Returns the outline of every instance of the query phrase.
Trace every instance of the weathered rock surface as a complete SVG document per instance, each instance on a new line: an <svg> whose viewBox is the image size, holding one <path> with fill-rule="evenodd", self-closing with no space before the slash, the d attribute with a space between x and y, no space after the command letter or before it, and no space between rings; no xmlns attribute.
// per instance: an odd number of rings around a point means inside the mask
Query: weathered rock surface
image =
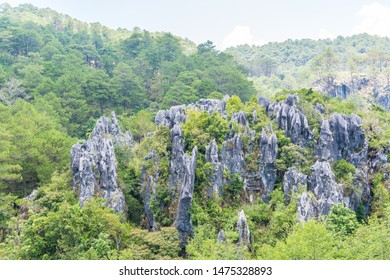
<svg viewBox="0 0 390 280"><path fill-rule="evenodd" d="M251 243L250 238L250 232L248 224L244 211L240 211L238 215L237 230L239 235L239 239L238 244L243 245L248 245Z"/></svg>
<svg viewBox="0 0 390 280"><path fill-rule="evenodd" d="M182 247L186 247L187 239L192 233L192 228L191 217L189 211L191 207L194 189L195 173L196 168L197 150L196 146L192 151L192 155L184 154L183 158L184 172L182 185L179 198L177 214L175 224L176 228L178 229Z"/></svg>
<svg viewBox="0 0 390 280"><path fill-rule="evenodd" d="M388 111L390 111L390 94L386 93L388 94L383 94L379 96L376 100L376 104L377 103Z"/></svg>
<svg viewBox="0 0 390 280"><path fill-rule="evenodd" d="M169 189L172 196L179 191L181 186L184 174L184 166L183 162L184 150L184 142L182 129L180 124L175 124L171 130L170 133L172 145L171 156L169 171Z"/></svg>
<svg viewBox="0 0 390 280"><path fill-rule="evenodd" d="M117 185L117 168L114 150L114 142L118 145L131 145L133 141L129 134L122 134L119 127L114 112L109 120L103 116L98 120L90 138L82 144L73 145L71 152L71 165L73 180L73 187L78 194L81 208L88 199L95 197L101 197L106 199L108 207L112 208L116 212L123 212L125 209L125 204L123 192Z"/></svg>
<svg viewBox="0 0 390 280"><path fill-rule="evenodd" d="M388 165L388 153L381 149L375 153L371 153L369 156L367 164L369 171L370 174L374 174L380 172L382 168L386 168Z"/></svg>
<svg viewBox="0 0 390 280"><path fill-rule="evenodd" d="M163 125L169 128L170 129L174 127L174 125L176 125L185 122L186 118L184 113L185 109L185 105L177 105L179 106L174 106L172 107L168 110L159 110L155 118L155 123L158 125Z"/></svg>
<svg viewBox="0 0 390 280"><path fill-rule="evenodd" d="M307 221L311 218L315 218L318 216L317 207L317 202L312 193L305 192L298 196L298 201L297 220L300 221Z"/></svg>
<svg viewBox="0 0 390 280"><path fill-rule="evenodd" d="M317 161L311 168L311 173L308 179L308 188L315 196L317 200L318 205L318 215L325 215L329 213L332 206L338 203L342 203L343 197L342 188L337 184L335 180L335 176L331 169L329 162L323 162Z"/></svg>
<svg viewBox="0 0 390 280"><path fill-rule="evenodd" d="M234 137L223 142L222 150L221 155L221 160L224 167L226 169L232 174L237 174L243 177L245 166L245 161L241 136L236 134Z"/></svg>
<svg viewBox="0 0 390 280"><path fill-rule="evenodd" d="M275 134L271 130L271 134L269 137L263 128L260 143L260 149L261 153L260 164L260 176L262 181L263 191L263 196L265 199L272 193L274 189L274 185L276 178L275 161L277 157L278 149L277 142L277 138Z"/></svg>
<svg viewBox="0 0 390 280"><path fill-rule="evenodd" d="M246 117L244 112L242 111L239 112L232 115L232 119L231 120L236 122L237 123L241 125L245 128L245 133L249 134L251 133L249 125L249 122Z"/></svg>
<svg viewBox="0 0 390 280"><path fill-rule="evenodd" d="M345 206L354 211L357 211L361 203L363 206L366 214L367 214L371 200L367 168L366 166L362 166L357 168L354 176L352 184L352 189L351 187L347 188L344 192L344 202Z"/></svg>
<svg viewBox="0 0 390 280"><path fill-rule="evenodd" d="M148 230L153 232L159 229L157 225L156 219L152 211L151 204L152 200L156 199L156 187L158 179L158 172L152 175L148 174L148 171L145 164L141 170L140 179L140 183L142 190L144 209L146 215L147 221L147 226ZM151 153L144 158L144 161L153 161L156 166L158 157L152 149ZM149 172L152 173L154 172Z"/></svg>
<svg viewBox="0 0 390 280"><path fill-rule="evenodd" d="M296 167L290 167L285 173L283 178L283 182L284 194L286 203L290 202L290 197L292 193L294 193L298 192L298 190L299 186L303 186L306 187L307 185L307 175L304 174L298 171Z"/></svg>
<svg viewBox="0 0 390 280"><path fill-rule="evenodd" d="M344 159L356 166L366 159L368 147L365 138L365 134L361 124L361 118L354 114L347 116L335 113L330 121L324 120L322 123L319 142L316 145L316 152L320 159L324 161L327 160L338 161L336 160Z"/></svg>
<svg viewBox="0 0 390 280"><path fill-rule="evenodd" d="M214 112L218 112L222 115L226 115L226 102L229 97L229 95L225 95L223 99L222 100L212 99L202 99L195 103L188 106L188 109L191 109L205 111L209 114L213 113Z"/></svg>
<svg viewBox="0 0 390 280"><path fill-rule="evenodd" d="M217 240L218 243L222 243L225 242L226 238L225 235L224 230L220 230L218 233Z"/></svg>
<svg viewBox="0 0 390 280"><path fill-rule="evenodd" d="M357 93L363 88L369 86L369 80L364 77L354 77L348 81L337 81L331 77L326 78L328 79L321 80L315 83L314 88L319 91L328 95L333 98L338 97L342 99L346 99L349 95Z"/></svg>
<svg viewBox="0 0 390 280"><path fill-rule="evenodd" d="M304 147L308 147L312 140L312 133L309 127L308 122L306 117L296 106L296 102L298 101L298 97L295 95L287 95L286 101L276 102L271 103L267 106L268 102L263 99L259 100L259 104L265 106L267 114L270 118L275 120L278 125L280 129L284 130L286 136L290 137L293 143L300 145Z"/></svg>
<svg viewBox="0 0 390 280"><path fill-rule="evenodd" d="M209 178L209 182L211 183L211 187L207 190L207 196L210 197L214 194L218 196L222 196L223 174L223 166L219 159L218 152L218 147L216 143L215 139L211 141L210 145L206 147L206 162L211 163L213 166L213 172L211 178Z"/></svg>
<svg viewBox="0 0 390 280"><path fill-rule="evenodd" d="M26 200L31 201L29 202L34 202L34 201L36 198L37 194L37 190L34 189L31 193L31 194L24 198Z"/></svg>

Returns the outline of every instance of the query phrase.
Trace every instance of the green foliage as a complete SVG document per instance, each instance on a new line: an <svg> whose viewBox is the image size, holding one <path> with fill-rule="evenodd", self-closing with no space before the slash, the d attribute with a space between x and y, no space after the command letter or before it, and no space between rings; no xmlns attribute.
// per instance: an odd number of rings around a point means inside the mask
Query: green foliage
<svg viewBox="0 0 390 280"><path fill-rule="evenodd" d="M326 219L326 226L328 230L334 233L339 236L344 237L353 233L358 227L358 221L355 212L345 207L341 204L337 204L332 207L330 212Z"/></svg>
<svg viewBox="0 0 390 280"><path fill-rule="evenodd" d="M226 105L226 109L229 115L231 115L234 113L236 113L243 109L244 106L243 105L240 98L238 96L234 95L227 100Z"/></svg>
<svg viewBox="0 0 390 280"><path fill-rule="evenodd" d="M303 148L299 146L291 143L282 146L278 151L278 154L281 156L275 161L276 165L276 169L282 171L286 171L290 167L295 166L299 170L304 173L309 174L310 172L310 168L314 163L315 159L312 152L307 148ZM278 138L279 141L283 141L283 138ZM286 141L287 144L290 141Z"/></svg>
<svg viewBox="0 0 390 280"><path fill-rule="evenodd" d="M9 191L22 196L26 196L40 183L45 183L49 181L54 170L60 170L69 165L69 151L74 141L62 129L55 119L50 118L45 112L40 112L30 104L23 101L18 101L8 108L4 108L0 111L1 119L0 121L4 137L2 142L7 150L5 151L0 150L0 160L4 164L0 168L1 180L0 184Z"/></svg>
<svg viewBox="0 0 390 280"><path fill-rule="evenodd" d="M233 174L233 175L229 183L225 184L222 189L224 197L229 200L234 201L238 199L240 193L243 189L244 184L241 179L239 174Z"/></svg>
<svg viewBox="0 0 390 280"><path fill-rule="evenodd" d="M298 223L294 228L293 232L289 235L285 241L279 241L275 247L266 246L260 253L260 257L263 259L278 259L301 260L321 260L332 259L336 251L335 244L336 246L335 240L331 234L326 229L325 225L314 220L310 220L308 223Z"/></svg>
<svg viewBox="0 0 390 280"><path fill-rule="evenodd" d="M161 231L154 232L150 232L143 230L137 229L133 229L130 237L131 243L129 246L129 248L132 254L132 258L136 260L154 260L175 259L179 259L179 238L178 233L176 228L170 227L162 228Z"/></svg>
<svg viewBox="0 0 390 280"><path fill-rule="evenodd" d="M340 183L341 182L345 184L345 186L346 190L352 188L353 184L352 180L356 170L355 166L349 163L346 160L342 159L338 161L337 161L332 164L332 169L336 177L336 181Z"/></svg>
<svg viewBox="0 0 390 280"><path fill-rule="evenodd" d="M148 112L144 110L141 110L135 115L128 117L121 116L121 125L124 129L126 131L130 131L135 141L139 141L146 136L148 132L153 132L156 128L155 124L152 121L152 115Z"/></svg>
<svg viewBox="0 0 390 280"><path fill-rule="evenodd" d="M210 115L204 111L199 112L197 111L191 110L187 112L187 121L182 125L183 130L184 138L188 146L188 150L192 150L193 147L197 146L200 152L205 153L205 147L210 144L210 143L214 138L219 146L225 138L225 137L229 130L229 124L227 120L220 116L220 114L216 112L211 113Z"/></svg>
<svg viewBox="0 0 390 280"><path fill-rule="evenodd" d="M239 258L239 254L240 250L229 237L229 232L225 233L226 239L221 242L217 242L217 234L214 228L210 230L209 226L205 225L203 226L199 226L195 229L194 238L190 240L190 241L186 248L187 254L190 259L195 260L235 260Z"/></svg>

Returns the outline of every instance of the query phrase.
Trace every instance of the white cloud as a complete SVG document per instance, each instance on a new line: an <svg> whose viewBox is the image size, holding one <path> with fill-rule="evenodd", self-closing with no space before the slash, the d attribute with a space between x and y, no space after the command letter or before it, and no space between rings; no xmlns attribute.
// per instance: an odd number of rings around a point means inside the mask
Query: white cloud
<svg viewBox="0 0 390 280"><path fill-rule="evenodd" d="M388 7L378 3L373 3L368 5L364 5L359 11L357 15L362 18L361 22L356 26L352 29L354 34L361 33L365 33L378 35L383 36L390 36L390 7Z"/></svg>
<svg viewBox="0 0 390 280"><path fill-rule="evenodd" d="M223 39L221 47L222 49L223 50L229 47L232 47L245 44L252 45L260 45L265 44L265 41L258 40L254 40L254 36L252 34L249 26L244 26L238 25Z"/></svg>
<svg viewBox="0 0 390 280"><path fill-rule="evenodd" d="M335 34L332 33L324 29L320 29L320 30L317 36L318 39L334 39L336 37Z"/></svg>

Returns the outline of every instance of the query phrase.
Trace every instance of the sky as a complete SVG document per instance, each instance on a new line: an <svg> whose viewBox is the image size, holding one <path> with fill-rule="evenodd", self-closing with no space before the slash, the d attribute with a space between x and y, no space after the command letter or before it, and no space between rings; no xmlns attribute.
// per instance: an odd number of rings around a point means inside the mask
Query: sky
<svg viewBox="0 0 390 280"><path fill-rule="evenodd" d="M115 29L119 27L130 29L137 27L150 31L165 31L189 39L198 44L210 40L221 50L228 47L242 44L259 45L269 42L280 42L289 39L301 39L305 38L318 39L333 38L339 35L346 36L365 32L382 36L390 36L390 0L293 0L165 0L112 0L108 1L90 0L0 0L0 4L5 2L15 6L22 3L29 3L41 8L50 8L59 12L89 23L97 22Z"/></svg>

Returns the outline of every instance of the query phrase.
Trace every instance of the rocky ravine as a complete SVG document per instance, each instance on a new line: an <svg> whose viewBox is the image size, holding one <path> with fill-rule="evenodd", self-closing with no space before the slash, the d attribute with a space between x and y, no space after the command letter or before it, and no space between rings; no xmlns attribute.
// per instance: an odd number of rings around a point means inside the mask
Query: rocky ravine
<svg viewBox="0 0 390 280"><path fill-rule="evenodd" d="M289 203L292 193L298 193L298 207L297 220L304 221L328 214L334 204L341 203L356 211L359 205L363 205L367 212L370 202L369 173L378 169L378 165L387 164L387 157L379 153L377 157L369 159L367 155L368 147L360 117L354 114L347 116L334 113L330 120L322 120L319 141L314 141L306 116L297 108L297 95L289 95L286 100L272 103L263 98L259 98L259 104L264 107L269 118L274 120L278 126L292 142L302 147L312 149L318 160L312 167L309 175L302 174L297 167L290 167L282 177L286 203ZM229 184L232 176L239 176L250 203L256 194L266 201L274 190L277 174L275 161L278 157L278 140L272 127L265 128L259 136L251 130L249 121L243 111L233 115L231 121L241 124L244 128L243 134L237 133L232 129L226 136L220 153L214 139L205 149L205 160L213 166L212 173L208 178L210 185L206 196L218 195L223 197L223 184ZM123 194L117 183L117 169L114 149L114 145L132 145L133 141L130 132L123 134L118 126L115 114L111 114L111 120L104 117L99 119L91 136L85 143L74 145L71 152L71 163L74 189L78 193L81 207L90 197L101 197L107 199L107 206L113 208L115 212L125 211L125 203ZM209 113L216 112L226 117L226 103L228 96L221 100L201 100L195 104L187 106L175 106L167 110L157 112L155 124L169 128L172 148L170 153L168 186L171 198L172 223L178 230L183 248L192 232L192 227L190 211L194 194L195 171L198 152L196 146L191 152L191 156L187 153L181 125L186 121L186 110L203 110ZM159 230L149 202L155 197L158 175L148 174L142 171L140 180L143 187L143 203L149 230ZM344 159L356 167L354 179L355 189L348 192L345 191L342 184L337 183L331 167L332 162ZM240 212L238 222L241 244L250 243L249 231L246 227L245 214ZM259 151L257 168L249 170L246 158L255 157L255 151ZM152 151L144 160L156 160L156 154ZM242 139L244 135L249 141L248 147L244 146ZM256 121L257 111L252 114L252 121ZM223 240L223 231L219 239ZM224 173L232 175L227 178Z"/></svg>

